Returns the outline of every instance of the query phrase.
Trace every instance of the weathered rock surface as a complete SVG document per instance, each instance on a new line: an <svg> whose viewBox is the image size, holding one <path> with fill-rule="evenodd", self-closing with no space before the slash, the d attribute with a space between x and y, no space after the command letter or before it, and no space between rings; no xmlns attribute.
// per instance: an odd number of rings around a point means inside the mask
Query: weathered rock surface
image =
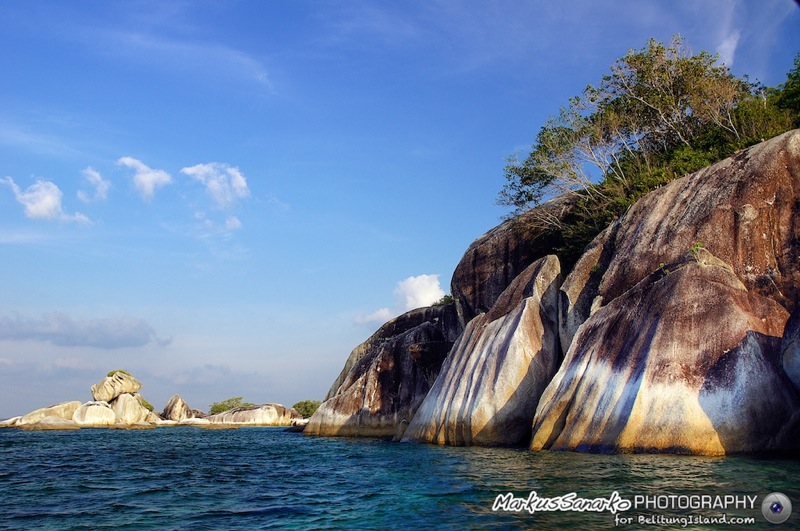
<svg viewBox="0 0 800 531"><path fill-rule="evenodd" d="M407 424L433 383L447 354L460 330L454 303L443 306L414 310L388 323L369 339L364 347L355 349L349 362L352 366L332 397L323 402L311 418L304 432L308 435L393 437L400 423Z"/></svg>
<svg viewBox="0 0 800 531"><path fill-rule="evenodd" d="M403 434L402 441L458 445L522 445L530 440L532 423L539 397L555 373L560 362L557 326L558 289L561 282L559 262L554 255L537 261L520 274L499 297L490 311L473 319L447 358L434 384Z"/></svg>
<svg viewBox="0 0 800 531"><path fill-rule="evenodd" d="M337 394L341 385L354 366L364 357L368 355L372 356L381 348L384 343L394 337L398 336L426 323L430 323L439 329L444 340L452 344L458 337L462 331L454 303L449 305L421 308L409 311L389 321L383 325L369 338L358 346L352 351L339 375L333 383L325 398L326 401Z"/></svg>
<svg viewBox="0 0 800 531"><path fill-rule="evenodd" d="M782 342L781 349L782 366L790 380L791 380L796 389L800 390L800 307L793 312L786 325Z"/></svg>
<svg viewBox="0 0 800 531"><path fill-rule="evenodd" d="M71 420L76 410L82 406L81 402L77 401L68 401L35 410L23 416L18 420L17 425L21 426L26 425L33 424L38 422L46 417L53 417Z"/></svg>
<svg viewBox="0 0 800 531"><path fill-rule="evenodd" d="M19 426L24 430L31 431L65 430L76 430L80 428L74 421L55 416L47 416L36 422Z"/></svg>
<svg viewBox="0 0 800 531"><path fill-rule="evenodd" d="M0 428L6 428L15 427L18 425L19 421L22 417L23 416L17 416L11 418L0 421Z"/></svg>
<svg viewBox="0 0 800 531"><path fill-rule="evenodd" d="M91 386L91 392L95 401L101 401L110 402L119 396L124 393L135 393L142 388L141 383L132 376L123 372L119 371L105 378L97 384Z"/></svg>
<svg viewBox="0 0 800 531"><path fill-rule="evenodd" d="M560 313L570 319L566 327L573 330L588 317L593 303L595 308L617 298L663 264L674 262L698 242L721 260L731 265L735 274L749 290L773 299L792 311L800 297L800 165L800 130L794 130L740 152L732 157L668 184L643 197L609 228L605 237L595 241L593 251L587 252L565 281L566 304Z"/></svg>
<svg viewBox="0 0 800 531"><path fill-rule="evenodd" d="M193 418L196 416L186 402L178 395L173 395L169 400L162 413L163 419L168 420L181 421L188 418Z"/></svg>
<svg viewBox="0 0 800 531"><path fill-rule="evenodd" d="M109 404L104 401L91 401L80 406L75 412L72 419L79 427L101 427L114 425L117 419L116 415Z"/></svg>
<svg viewBox="0 0 800 531"><path fill-rule="evenodd" d="M264 405L240 407L236 408L217 414L205 418L212 424L235 424L259 426L287 426L291 425L293 420L302 418L301 414L292 408L288 408L280 404L262 404Z"/></svg>
<svg viewBox="0 0 800 531"><path fill-rule="evenodd" d="M123 393L116 398L111 404L112 410L116 416L116 422L121 424L130 425L147 421L151 413L142 403L138 395L134 395L129 393Z"/></svg>
<svg viewBox="0 0 800 531"><path fill-rule="evenodd" d="M788 312L772 298L748 291L729 266L702 250L656 270L631 289L595 312L580 328L562 366L541 397L533 427L532 449L607 451L668 451L711 455L786 449L798 445L795 428L786 423L800 407L800 396L780 366L780 339Z"/></svg>
<svg viewBox="0 0 800 531"><path fill-rule="evenodd" d="M451 282L451 292L455 300L462 327L480 313L488 312L494 305L498 298L518 275L536 260L548 254L548 250L534 244L536 233L543 231L535 220L539 218L560 218L571 208L573 201L568 197L554 199L492 229L473 242L462 257L453 274Z"/></svg>

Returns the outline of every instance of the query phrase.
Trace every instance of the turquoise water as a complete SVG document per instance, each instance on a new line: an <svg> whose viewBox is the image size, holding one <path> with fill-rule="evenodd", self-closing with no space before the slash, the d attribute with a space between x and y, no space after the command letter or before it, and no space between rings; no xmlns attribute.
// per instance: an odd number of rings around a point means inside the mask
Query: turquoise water
<svg viewBox="0 0 800 531"><path fill-rule="evenodd" d="M750 510L644 511L631 509L620 514L630 517L654 515L730 515L755 518L756 524L734 526L689 524L688 529L800 528L800 460L632 455L594 455L483 448L458 448L347 439L309 438L275 428L252 428L233 430L206 430L195 428L164 428L146 431L92 430L53 432L27 432L10 429L0 430L0 529L401 529L554 529L566 526L587 529L615 528L615 516L609 512L496 512L491 509L497 496L511 492L526 499L533 489L541 497L555 497L574 492L581 498L609 497L613 491L632 501L635 495L758 495L757 508ZM761 500L770 492L781 491L795 502L795 514L783 525L766 523L760 511ZM626 529L649 527L637 522Z"/></svg>

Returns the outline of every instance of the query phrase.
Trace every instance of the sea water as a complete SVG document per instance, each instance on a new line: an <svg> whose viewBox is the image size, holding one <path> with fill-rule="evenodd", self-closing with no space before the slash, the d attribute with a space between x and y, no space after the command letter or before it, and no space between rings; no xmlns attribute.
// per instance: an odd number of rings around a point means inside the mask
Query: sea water
<svg viewBox="0 0 800 531"><path fill-rule="evenodd" d="M374 440L306 437L277 428L246 428L223 430L180 427L138 431L83 429L79 431L35 432L0 429L0 529L355 529L501 529L532 528L626 529L658 528L712 529L794 528L800 525L800 459L714 458L667 455L603 455L471 447L441 447ZM657 508L669 499L698 499L702 496L757 497L753 507ZM765 521L760 504L769 493L784 492L795 504L795 514L778 527ZM651 500L651 507L612 508L607 502L616 491L616 500ZM537 506L559 506L559 510L533 510L528 500L545 500ZM730 525L718 520L722 518L755 519L745 524ZM502 506L503 495L518 501ZM685 518L718 518L702 522Z"/></svg>

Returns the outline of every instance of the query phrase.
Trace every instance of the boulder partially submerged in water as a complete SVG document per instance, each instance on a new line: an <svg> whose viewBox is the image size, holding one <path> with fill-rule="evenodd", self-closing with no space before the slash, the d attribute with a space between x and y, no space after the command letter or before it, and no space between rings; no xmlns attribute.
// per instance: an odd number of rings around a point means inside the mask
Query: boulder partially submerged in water
<svg viewBox="0 0 800 531"><path fill-rule="evenodd" d="M243 425L254 426L290 426L294 420L302 418L302 415L293 408L288 408L280 404L262 404L264 405L239 407L217 414L208 416L204 419L193 419L196 420L203 420L211 424Z"/></svg>
<svg viewBox="0 0 800 531"><path fill-rule="evenodd" d="M84 404L76 410L72 420L79 426L86 427L101 427L113 425L117 423L117 417L110 405L104 401L91 401Z"/></svg>
<svg viewBox="0 0 800 531"><path fill-rule="evenodd" d="M750 453L800 449L800 215L800 130L795 130L743 151L703 170L676 180L644 196L589 245L561 286L558 308L540 311L539 322L556 322L561 355L567 355L541 397L514 377L521 373L501 365L501 360L531 358L516 340L525 328L516 325L533 316L511 310L497 315L495 307L514 278L550 249L533 249L529 233L508 221L473 242L454 274L451 288L464 332L444 362L441 374L417 409L409 399L401 410L388 399L418 384L413 375L397 370L407 361L400 355L389 356L395 336L380 343L383 352L360 357L336 383L336 390L312 418L306 433L320 435L388 435L406 420L405 439L450 444L503 444L502 431L483 428L514 425L507 414L537 407L530 448L600 451L671 451L704 454ZM558 222L571 205L567 199L536 207L542 218ZM536 350L538 336L533 335L524 347ZM789 311L796 314L783 334Z"/></svg>
<svg viewBox="0 0 800 531"><path fill-rule="evenodd" d="M165 420L170 420L179 422L183 420L196 417L189 405L177 394L171 397L164 408L161 417Z"/></svg>
<svg viewBox="0 0 800 531"><path fill-rule="evenodd" d="M47 417L59 418L71 421L75 412L83 405L80 401L68 401L35 410L19 418L16 425L22 426L34 424Z"/></svg>
<svg viewBox="0 0 800 531"><path fill-rule="evenodd" d="M336 381L327 398L312 416L304 432L308 435L394 437L399 427L404 427L413 416L417 408L429 391L441 368L443 361L460 331L455 305L451 303L443 306L413 310L388 322L360 346L353 350L345 366L347 372Z"/></svg>
<svg viewBox="0 0 800 531"><path fill-rule="evenodd" d="M800 396L783 371L779 354L781 331L789 314L774 300L748 291L729 266L701 249L679 261L660 268L632 289L600 309L581 326L560 370L542 395L533 426L532 449L607 451L649 451L715 455L791 449L797 442L784 430L786 423L800 407Z"/></svg>
<svg viewBox="0 0 800 531"><path fill-rule="evenodd" d="M538 398L557 370L559 359L557 324L558 289L561 282L559 261L554 255L536 261L502 293L490 311L473 319L447 358L433 386L405 431L401 434L403 441L426 442L455 445L496 445L513 446L528 443Z"/></svg>
<svg viewBox="0 0 800 531"><path fill-rule="evenodd" d="M123 393L113 400L114 401L110 404L115 415L117 424L131 425L143 422L154 421L153 414L150 410L145 407L140 396L137 394Z"/></svg>

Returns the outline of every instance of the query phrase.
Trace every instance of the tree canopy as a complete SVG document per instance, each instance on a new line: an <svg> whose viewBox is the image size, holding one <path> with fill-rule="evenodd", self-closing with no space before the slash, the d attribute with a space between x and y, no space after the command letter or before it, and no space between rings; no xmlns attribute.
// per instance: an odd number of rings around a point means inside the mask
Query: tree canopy
<svg viewBox="0 0 800 531"><path fill-rule="evenodd" d="M320 405L322 401L316 400L304 400L294 404L292 408L296 410L305 418L310 418Z"/></svg>
<svg viewBox="0 0 800 531"><path fill-rule="evenodd" d="M791 129L800 117L800 54L785 84L776 88L769 88L732 75L726 66L718 63L718 57L705 51L694 54L682 37L676 35L667 45L651 39L643 49L630 51L615 62L597 86L587 85L581 95L574 97L541 127L529 154L521 161L518 156L511 157L505 169L506 183L498 197L498 204L513 207L513 216L555 197L573 197L566 215L556 215L544 208L541 216L531 216L532 222L567 253L567 264L603 228L643 194L673 179L711 164L743 148Z"/></svg>
<svg viewBox="0 0 800 531"><path fill-rule="evenodd" d="M220 402L216 402L210 405L209 414L213 415L220 413L239 407L247 407L254 406L255 404L243 401L243 397L239 396L240 397L232 397Z"/></svg>

